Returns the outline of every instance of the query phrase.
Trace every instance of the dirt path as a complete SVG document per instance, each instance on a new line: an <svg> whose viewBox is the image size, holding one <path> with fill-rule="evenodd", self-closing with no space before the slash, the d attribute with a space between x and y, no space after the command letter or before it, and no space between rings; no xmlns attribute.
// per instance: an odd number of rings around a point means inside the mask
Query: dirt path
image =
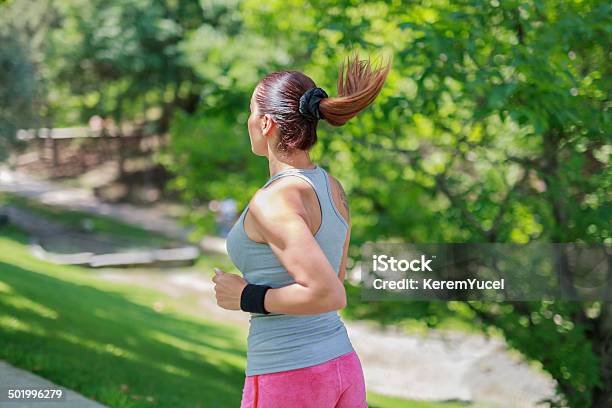
<svg viewBox="0 0 612 408"><path fill-rule="evenodd" d="M124 222L136 225L148 230L164 234L170 237L185 240L191 229L179 226L176 221L165 214L163 206L154 206L145 208L127 204L114 204L102 202L94 196L91 190L82 188L66 187L50 181L37 179L23 172L11 171L5 166L0 166L0 191L11 192L26 197L35 199L47 204L58 205L71 209L98 215L113 217Z"/></svg>
<svg viewBox="0 0 612 408"><path fill-rule="evenodd" d="M167 206L159 205L145 208L123 203L119 204L102 202L94 195L90 189L82 188L68 187L46 180L37 179L25 173L11 170L6 166L0 165L0 191L11 192L27 198L33 198L43 203L61 206L68 209L80 211L96 215L107 216L138 226L144 229L162 234L179 240L186 241L192 229L180 226L175 218L167 216L169 210ZM218 237L206 236L198 243L202 249L226 254L225 240Z"/></svg>

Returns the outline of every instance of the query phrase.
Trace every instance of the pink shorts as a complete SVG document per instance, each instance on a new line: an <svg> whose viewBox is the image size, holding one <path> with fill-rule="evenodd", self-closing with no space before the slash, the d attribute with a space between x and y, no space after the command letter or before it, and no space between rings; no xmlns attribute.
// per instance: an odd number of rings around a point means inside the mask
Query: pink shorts
<svg viewBox="0 0 612 408"><path fill-rule="evenodd" d="M361 364L355 350L323 363L313 366L274 373L246 376L242 396L241 408L367 408L365 383Z"/></svg>

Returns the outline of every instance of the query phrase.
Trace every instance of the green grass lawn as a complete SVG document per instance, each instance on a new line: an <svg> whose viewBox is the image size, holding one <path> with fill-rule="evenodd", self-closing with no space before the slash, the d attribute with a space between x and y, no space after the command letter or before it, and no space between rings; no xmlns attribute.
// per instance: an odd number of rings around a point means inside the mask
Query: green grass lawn
<svg viewBox="0 0 612 408"><path fill-rule="evenodd" d="M98 278L88 269L50 264L32 257L27 250L25 236L14 228L0 229L0 358L113 407L239 407L243 384L246 350L246 332L240 328L209 321L183 313L174 300L154 291L133 286L111 283ZM464 404L415 402L368 393L370 407L457 408ZM159 302L165 306L160 311Z"/></svg>

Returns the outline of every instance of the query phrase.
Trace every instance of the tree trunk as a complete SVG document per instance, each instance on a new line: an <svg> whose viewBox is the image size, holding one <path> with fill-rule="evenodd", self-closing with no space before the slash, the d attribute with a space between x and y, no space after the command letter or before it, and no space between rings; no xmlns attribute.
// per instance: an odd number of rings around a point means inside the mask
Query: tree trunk
<svg viewBox="0 0 612 408"><path fill-rule="evenodd" d="M599 357L600 365L600 376L602 384L600 388L594 388L592 398L594 408L607 408L612 407L612 302L602 302L602 308L601 313L594 325L592 344L594 353ZM606 251L608 268L607 285L608 293L612 293L612 255Z"/></svg>
<svg viewBox="0 0 612 408"><path fill-rule="evenodd" d="M124 177L126 173L125 169L126 149L125 136L124 138L123 132L119 132L117 143L117 153L119 173L120 178Z"/></svg>
<svg viewBox="0 0 612 408"><path fill-rule="evenodd" d="M594 353L598 356L600 363L600 370L601 386L594 389L592 396L593 408L607 408L612 407L612 302L604 302L602 305L602 311L596 323L593 333L592 344Z"/></svg>

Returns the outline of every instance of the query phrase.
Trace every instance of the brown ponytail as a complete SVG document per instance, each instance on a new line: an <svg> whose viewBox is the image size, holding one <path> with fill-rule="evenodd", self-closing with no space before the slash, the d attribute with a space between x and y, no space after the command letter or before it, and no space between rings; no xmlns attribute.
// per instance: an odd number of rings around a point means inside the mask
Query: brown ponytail
<svg viewBox="0 0 612 408"><path fill-rule="evenodd" d="M377 68L373 69L370 59L366 60L359 60L358 52L356 50L353 60L347 57L346 73L344 61L341 65L337 85L338 96L326 98L320 102L319 109L326 120L331 124L335 126L341 126L371 104L379 93L391 68L391 56L386 66L381 65Z"/></svg>
<svg viewBox="0 0 612 408"><path fill-rule="evenodd" d="M276 71L265 76L256 87L254 94L259 113L271 115L280 129L277 147L280 151L289 151L295 149L308 150L316 143L317 139L316 129L319 121L305 116L299 112L300 97L308 90L317 86L313 80L299 71ZM320 101L318 108L324 119L334 126L341 126L371 104L379 93L390 69L391 57L387 66L373 69L369 59L361 61L356 51L353 60L348 60L346 67L346 76L344 61L341 66L337 87L338 97L326 97Z"/></svg>

